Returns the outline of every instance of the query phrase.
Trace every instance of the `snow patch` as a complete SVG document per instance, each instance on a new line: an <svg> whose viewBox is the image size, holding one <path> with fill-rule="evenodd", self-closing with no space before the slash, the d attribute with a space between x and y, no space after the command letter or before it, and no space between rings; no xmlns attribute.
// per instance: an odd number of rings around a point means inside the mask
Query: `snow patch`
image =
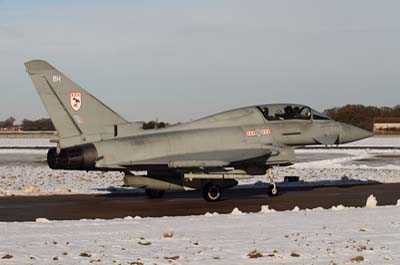
<svg viewBox="0 0 400 265"><path fill-rule="evenodd" d="M51 223L51 221L45 218L36 218L36 223Z"/></svg>
<svg viewBox="0 0 400 265"><path fill-rule="evenodd" d="M217 216L220 214L216 212L210 213L211 212L207 212L203 215L207 217Z"/></svg>
<svg viewBox="0 0 400 265"><path fill-rule="evenodd" d="M341 205L334 206L330 208L331 210L336 211L340 211L346 209L346 207L340 204Z"/></svg>
<svg viewBox="0 0 400 265"><path fill-rule="evenodd" d="M395 147L399 147L400 145L400 140L398 136L376 136L368 138L358 141L342 145L340 145L344 147L347 146L368 146L366 147L373 146L382 146Z"/></svg>
<svg viewBox="0 0 400 265"><path fill-rule="evenodd" d="M371 194L368 198L366 202L366 208L375 208L377 205L377 200L375 196Z"/></svg>
<svg viewBox="0 0 400 265"><path fill-rule="evenodd" d="M292 210L292 212L299 212L300 210L301 209L297 206L295 206Z"/></svg>
<svg viewBox="0 0 400 265"><path fill-rule="evenodd" d="M321 211L326 210L322 207L318 207L311 209L311 211Z"/></svg>
<svg viewBox="0 0 400 265"><path fill-rule="evenodd" d="M4 190L0 189L0 196L12 196L13 194L13 192L6 190Z"/></svg>
<svg viewBox="0 0 400 265"><path fill-rule="evenodd" d="M52 147L56 145L55 143L51 143L49 139L47 138L0 138L0 147L25 147L29 148L40 147Z"/></svg>
<svg viewBox="0 0 400 265"><path fill-rule="evenodd" d="M243 215L246 213L241 212L236 206L231 213L231 215Z"/></svg>
<svg viewBox="0 0 400 265"><path fill-rule="evenodd" d="M29 185L25 187L24 190L25 193L36 193L40 192L40 189L39 188L32 185Z"/></svg>
<svg viewBox="0 0 400 265"><path fill-rule="evenodd" d="M343 211L311 211L304 214L289 211L277 212L268 216L261 214L248 214L237 216L221 215L210 218L203 216L170 217L162 218L144 218L138 226L121 219L108 220L62 221L53 221L49 224L30 222L0 223L1 238L0 236L1 257L7 254L13 257L10 261L2 260L0 264L54 264L58 263L67 265L88 264L93 260L101 260L97 264L166 264L173 263L199 265L207 263L218 264L281 264L295 265L300 264L352 264L348 262L356 256L363 256L367 264L398 264L394 261L399 259L400 247L399 236L400 212L396 206L391 207L359 208ZM247 253L255 251L262 254L259 259L251 260ZM180 232L169 240L163 235L171 231ZM169 256L180 260L169 262ZM55 261L56 256L59 260Z"/></svg>
<svg viewBox="0 0 400 265"><path fill-rule="evenodd" d="M276 210L269 208L269 205L263 205L262 204L261 209L259 213L264 214L269 213L276 212Z"/></svg>
<svg viewBox="0 0 400 265"><path fill-rule="evenodd" d="M397 203L396 206L400 207L400 199L398 201L397 199Z"/></svg>

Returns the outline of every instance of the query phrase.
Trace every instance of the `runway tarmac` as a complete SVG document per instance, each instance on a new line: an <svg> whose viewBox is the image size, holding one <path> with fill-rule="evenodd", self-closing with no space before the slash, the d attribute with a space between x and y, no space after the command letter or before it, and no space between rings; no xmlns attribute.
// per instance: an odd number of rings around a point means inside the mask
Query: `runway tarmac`
<svg viewBox="0 0 400 265"><path fill-rule="evenodd" d="M100 195L68 195L0 197L0 221L33 221L37 218L46 218L52 220L65 220L92 219L99 218L103 219L122 218L128 216L155 217L168 216L201 215L207 212L229 213L236 207L245 212L259 212L262 205L267 205L276 210L290 210L297 206L302 209L319 207L328 208L341 204L345 206L364 207L369 194L373 194L377 197L378 205L394 205L400 197L400 183L380 184L342 187L316 188L312 189L300 188L282 191L282 194L276 197L267 197L265 189L242 189L226 190L222 201L215 203L205 202L199 192L169 192L161 199L149 199L140 193L123 194L119 193Z"/></svg>

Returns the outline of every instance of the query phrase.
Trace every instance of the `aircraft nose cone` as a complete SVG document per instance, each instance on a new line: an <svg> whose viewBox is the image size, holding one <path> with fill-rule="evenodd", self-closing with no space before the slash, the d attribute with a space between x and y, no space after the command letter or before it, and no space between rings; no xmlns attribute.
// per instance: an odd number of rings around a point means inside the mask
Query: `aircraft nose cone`
<svg viewBox="0 0 400 265"><path fill-rule="evenodd" d="M339 138L341 143L347 143L356 141L373 136L373 135L374 134L369 131L359 128L358 127L343 123L341 123L342 131Z"/></svg>

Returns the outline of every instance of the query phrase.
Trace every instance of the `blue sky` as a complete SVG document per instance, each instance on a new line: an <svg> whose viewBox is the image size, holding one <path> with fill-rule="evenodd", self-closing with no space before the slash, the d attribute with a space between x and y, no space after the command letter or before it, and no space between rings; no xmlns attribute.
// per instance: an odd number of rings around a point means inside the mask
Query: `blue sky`
<svg viewBox="0 0 400 265"><path fill-rule="evenodd" d="M400 1L339 0L333 1L288 0L267 1L235 0L175 1L0 1L0 88L2 92L0 120L13 115L18 119L43 117L47 115L23 66L24 62L33 59L45 59L129 120L148 120L156 118L173 122L188 120L232 108L263 103L292 102L307 104L320 110L330 107L347 104L388 105L400 104Z"/></svg>

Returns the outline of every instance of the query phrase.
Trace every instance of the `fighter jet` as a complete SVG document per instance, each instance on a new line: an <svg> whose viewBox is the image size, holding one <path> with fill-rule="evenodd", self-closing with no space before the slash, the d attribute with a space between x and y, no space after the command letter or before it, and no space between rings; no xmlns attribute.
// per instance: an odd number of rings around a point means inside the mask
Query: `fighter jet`
<svg viewBox="0 0 400 265"><path fill-rule="evenodd" d="M58 133L57 147L49 149L47 159L50 168L56 170L119 171L125 173L124 180L125 185L144 189L149 198L161 198L165 190L201 190L205 200L212 202L220 200L223 190L237 185L239 179L250 178L256 175L267 175L266 172L273 167L291 165L295 159L294 149L299 146L314 145L336 145L359 140L371 136L370 132L350 125L334 121L325 115L307 106L298 104L274 104L245 107L216 114L197 120L160 129L143 130L143 122L129 122L44 60L34 60L25 63L27 71ZM279 190L273 178L267 194L274 196L278 194Z"/></svg>

